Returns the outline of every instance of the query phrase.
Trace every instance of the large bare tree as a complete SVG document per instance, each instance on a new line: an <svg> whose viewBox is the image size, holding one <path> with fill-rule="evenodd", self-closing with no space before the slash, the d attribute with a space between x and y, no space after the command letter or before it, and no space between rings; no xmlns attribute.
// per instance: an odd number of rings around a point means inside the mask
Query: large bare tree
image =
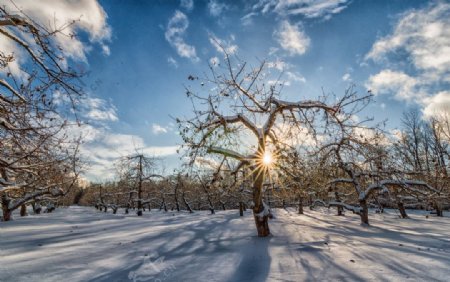
<svg viewBox="0 0 450 282"><path fill-rule="evenodd" d="M62 46L58 46L54 39L56 35L64 32L64 27L50 30L35 22L24 13L10 14L3 5L0 9L0 38L17 49L13 54L0 49L0 195L2 202L3 220L9 220L13 210L45 195L57 196L66 193L59 190L68 183L75 183L79 173L78 145L79 141L77 137L71 137L68 133L68 128L73 124L77 125L76 108L77 101L83 94L79 85L80 74L71 69L64 55Z"/></svg>
<svg viewBox="0 0 450 282"><path fill-rule="evenodd" d="M345 124L352 121L351 114L359 109L358 105L367 103L369 96L359 97L352 91L347 91L344 96L329 103L326 96L314 100L284 101L280 92L284 83L279 80L274 83L270 83L266 63L262 62L256 67L252 67L236 58L232 57L223 50L224 54L224 66L210 66L211 75L201 79L194 76L189 76L189 80L199 83L199 88L210 88L210 91L196 91L192 88L186 87L186 94L192 100L194 114L193 118L177 119L181 134L188 149L188 156L193 162L197 157L209 154L218 154L237 160L237 169L245 166L251 169L251 174L253 198L253 212L258 236L263 237L268 236L270 232L268 221L269 217L269 208L263 201L263 186L268 179L270 171L276 167L276 155L278 150L283 150L283 144L290 138L309 138L313 140L334 130L345 127ZM344 113L349 106L351 113Z"/></svg>

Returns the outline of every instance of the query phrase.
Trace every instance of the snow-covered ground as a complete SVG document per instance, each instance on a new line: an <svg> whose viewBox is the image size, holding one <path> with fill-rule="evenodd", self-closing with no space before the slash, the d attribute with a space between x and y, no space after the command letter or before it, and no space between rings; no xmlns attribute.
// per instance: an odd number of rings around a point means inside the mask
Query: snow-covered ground
<svg viewBox="0 0 450 282"><path fill-rule="evenodd" d="M411 219L399 219L395 210L382 214L371 214L371 227L360 226L358 216L348 214L344 217L333 216L335 210L307 211L305 215L297 215L294 210L275 210L276 218L270 221L272 237L258 239L250 211L240 218L237 211L220 211L214 216L207 212L181 213L146 212L143 217L106 214L87 207L58 208L54 213L19 218L13 221L0 223L0 281L9 281L328 281L380 281L450 281L450 218L425 217L425 212L410 213Z"/></svg>

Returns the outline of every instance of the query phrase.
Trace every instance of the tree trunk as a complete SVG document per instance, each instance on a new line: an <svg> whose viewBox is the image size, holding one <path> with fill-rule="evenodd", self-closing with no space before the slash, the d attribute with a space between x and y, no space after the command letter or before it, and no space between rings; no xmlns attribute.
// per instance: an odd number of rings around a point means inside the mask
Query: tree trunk
<svg viewBox="0 0 450 282"><path fill-rule="evenodd" d="M20 215L21 217L26 216L28 215L27 210L27 208L25 204L23 204L22 206L21 204Z"/></svg>
<svg viewBox="0 0 450 282"><path fill-rule="evenodd" d="M402 218L407 218L408 216L405 209L403 202L400 201L397 203L398 207L401 217Z"/></svg>
<svg viewBox="0 0 450 282"><path fill-rule="evenodd" d="M343 216L343 207L339 205L337 207L337 215L339 216ZM335 198L336 202L340 203L341 201L339 194L336 190L335 193Z"/></svg>
<svg viewBox="0 0 450 282"><path fill-rule="evenodd" d="M266 212L262 199L262 190L264 181L265 173L263 167L260 166L254 169L253 176L253 198L254 204L253 211L255 223L257 231L259 237L266 237L270 235L270 231L268 223L268 212ZM261 148L261 139L260 141L260 145L259 152L265 152L264 147Z"/></svg>
<svg viewBox="0 0 450 282"><path fill-rule="evenodd" d="M143 206L142 203L142 188L143 178L142 180L143 174L143 170L142 166L143 156L141 155L139 155L139 177L138 196L138 209L137 214L138 216L142 216L143 212L142 211Z"/></svg>
<svg viewBox="0 0 450 282"><path fill-rule="evenodd" d="M1 199L3 215L3 221L10 221L11 219L11 215L12 211L9 208L10 199L5 195L7 194L3 194Z"/></svg>
<svg viewBox="0 0 450 282"><path fill-rule="evenodd" d="M244 214L244 207L243 202L239 202L239 212L240 216L243 216Z"/></svg>
<svg viewBox="0 0 450 282"><path fill-rule="evenodd" d="M299 197L298 208L298 214L304 214L303 209L303 197Z"/></svg>
<svg viewBox="0 0 450 282"><path fill-rule="evenodd" d="M182 197L182 198L187 209L190 213L193 213L193 211L190 206L190 205L185 196L185 194L183 190Z"/></svg>
<svg viewBox="0 0 450 282"><path fill-rule="evenodd" d="M258 216L254 211L254 217L258 235L258 237L266 237L270 235L270 231L268 223L268 219L269 219L268 215L260 216Z"/></svg>
<svg viewBox="0 0 450 282"><path fill-rule="evenodd" d="M361 223L369 225L368 212L368 206L366 200L360 200L360 205L361 209L360 213Z"/></svg>
<svg viewBox="0 0 450 282"><path fill-rule="evenodd" d="M443 217L443 211L439 203L435 202L434 201L434 206L436 210L436 215L439 217Z"/></svg>
<svg viewBox="0 0 450 282"><path fill-rule="evenodd" d="M40 214L42 210L42 209L39 203L34 203L33 206L33 210L35 214Z"/></svg>

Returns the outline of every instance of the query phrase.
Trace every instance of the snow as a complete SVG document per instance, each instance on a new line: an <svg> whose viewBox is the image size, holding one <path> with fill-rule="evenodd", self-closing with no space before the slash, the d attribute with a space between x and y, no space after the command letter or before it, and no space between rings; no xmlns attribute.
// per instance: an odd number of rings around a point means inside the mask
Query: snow
<svg viewBox="0 0 450 282"><path fill-rule="evenodd" d="M268 216L270 213L270 209L268 205L264 202L262 203L263 205L263 210L260 212L254 215L260 218L261 219L263 219L263 217Z"/></svg>
<svg viewBox="0 0 450 282"><path fill-rule="evenodd" d="M294 209L274 209L276 219L269 221L273 237L257 238L252 214L248 210L242 218L237 210L219 211L213 216L208 210L191 214L184 212L145 212L143 216L117 214L100 212L90 207L74 207L58 208L53 213L23 217L16 216L14 221L0 223L0 272L2 281L159 281L235 281L360 281L364 280L413 281L448 281L450 274L450 214L446 213L444 219L433 216L426 217L427 212L408 210L409 219L399 219L395 210L389 210L382 214L370 214L371 227L361 226L359 216L348 213L344 216L335 216L336 209L305 210L305 215L298 215Z"/></svg>

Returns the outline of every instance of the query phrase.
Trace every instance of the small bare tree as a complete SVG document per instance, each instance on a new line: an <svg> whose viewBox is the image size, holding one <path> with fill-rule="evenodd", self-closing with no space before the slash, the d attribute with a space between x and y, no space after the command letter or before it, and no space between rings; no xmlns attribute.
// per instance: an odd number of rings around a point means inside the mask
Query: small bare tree
<svg viewBox="0 0 450 282"><path fill-rule="evenodd" d="M162 176L154 173L156 168L156 158L146 156L142 154L136 154L124 157L118 161L118 170L120 174L120 177L123 183L129 183L128 187L132 187L129 193L130 202L127 209L137 203L137 215L142 217L144 205L149 203L156 199L145 197L144 192L144 186L150 182L154 177L162 178Z"/></svg>

